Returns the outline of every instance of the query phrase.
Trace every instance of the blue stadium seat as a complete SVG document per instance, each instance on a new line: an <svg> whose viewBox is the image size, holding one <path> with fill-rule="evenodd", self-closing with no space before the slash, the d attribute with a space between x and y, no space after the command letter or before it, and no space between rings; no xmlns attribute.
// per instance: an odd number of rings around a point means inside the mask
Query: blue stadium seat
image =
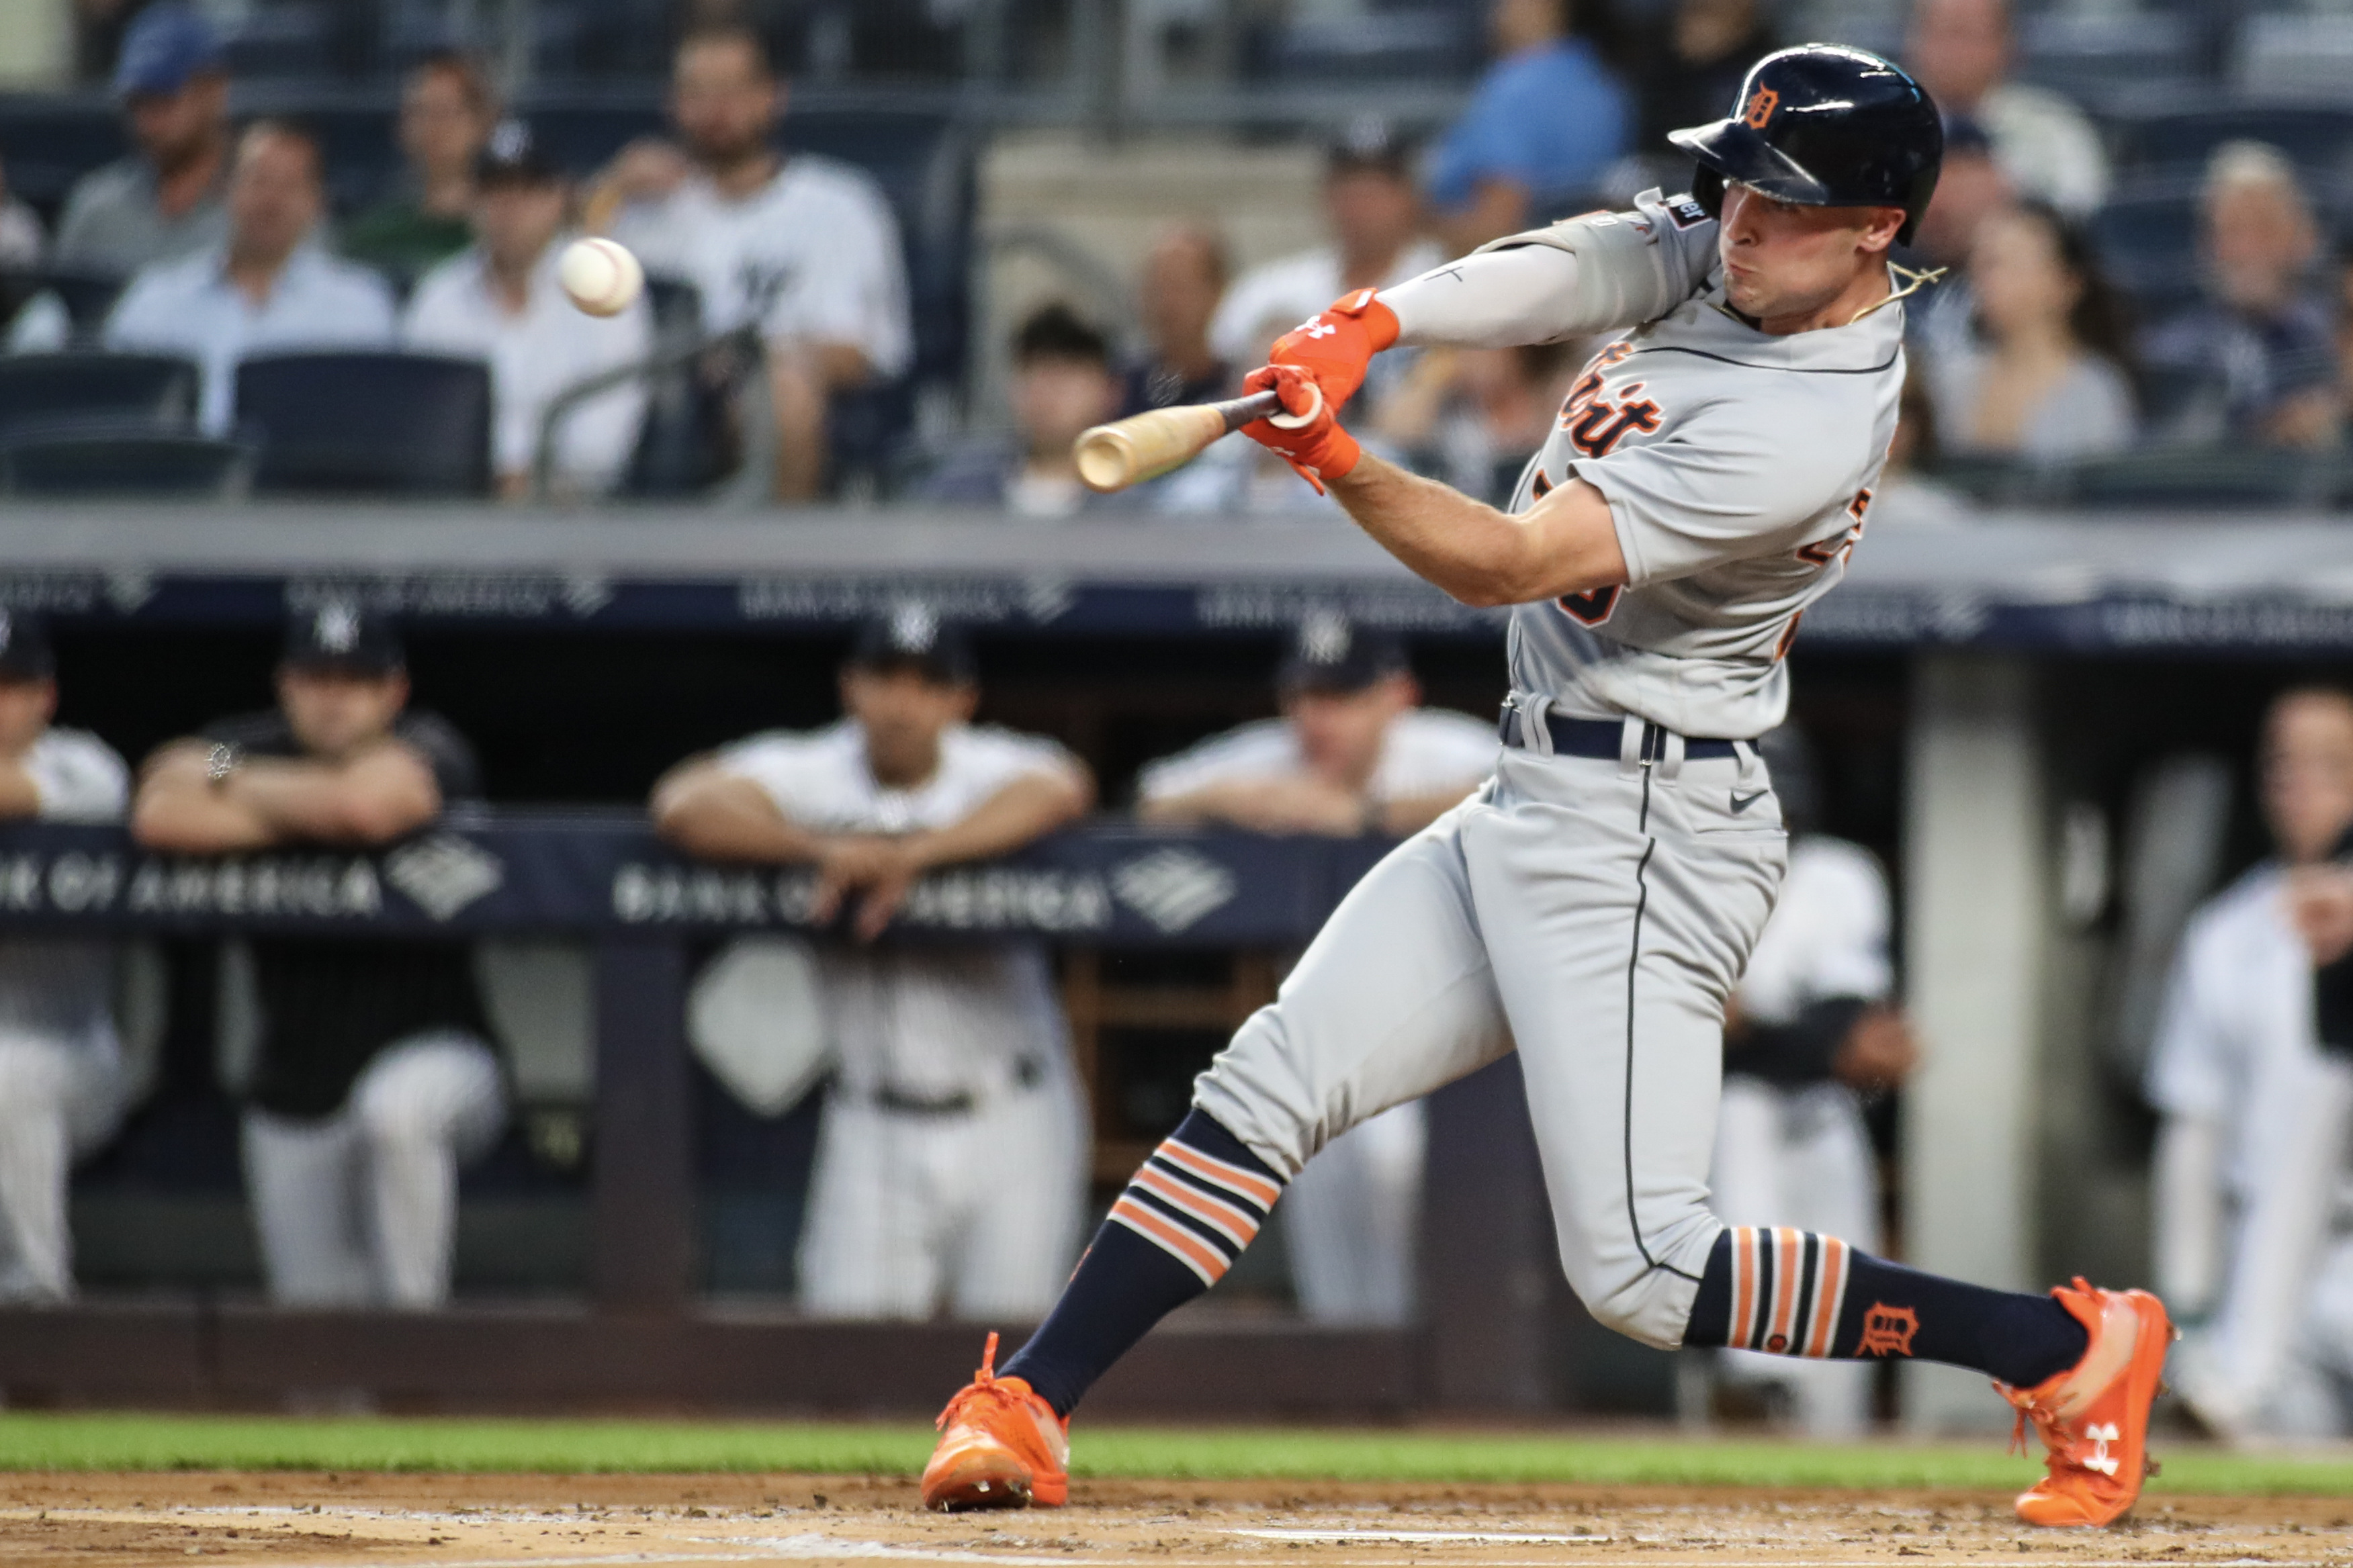
<svg viewBox="0 0 2353 1568"><path fill-rule="evenodd" d="M302 353L258 356L241 363L237 373L236 412L239 431L260 447L254 486L261 493L355 493L418 496L480 496L490 494L491 399L488 369L478 361L386 352Z"/></svg>
<svg viewBox="0 0 2353 1568"><path fill-rule="evenodd" d="M2180 14L2135 8L2113 13L2052 9L2020 17L2017 78L2097 106L2101 100L2147 93L2168 83L2187 83L2212 76L2211 52L2201 47L2204 30L2198 18Z"/></svg>
<svg viewBox="0 0 2353 1568"><path fill-rule="evenodd" d="M2113 122L2119 174L2144 178L2168 174L2195 176L2216 148L2232 140L2253 140L2275 145L2302 168L2318 176L2338 176L2353 166L2353 106L2320 104L2278 105L2230 102L2117 116Z"/></svg>
<svg viewBox="0 0 2353 1568"><path fill-rule="evenodd" d="M189 431L130 422L97 420L16 426L0 437L0 494L52 498L133 497L187 500L229 500L243 495L249 482L255 454L242 443L208 438Z"/></svg>
<svg viewBox="0 0 2353 1568"><path fill-rule="evenodd" d="M0 160L5 160L8 190L37 208L52 224L73 184L86 172L122 156L129 148L119 110L102 96L0 94Z"/></svg>
<svg viewBox="0 0 2353 1568"><path fill-rule="evenodd" d="M0 435L27 424L82 416L142 420L157 428L185 428L192 421L200 383L198 367L188 360L165 355L67 353L0 357Z"/></svg>
<svg viewBox="0 0 2353 1568"><path fill-rule="evenodd" d="M2196 294L2198 280L2198 221L2195 183L2177 181L2119 191L2090 220L2090 236L2105 272L2134 300L2142 321L2153 321Z"/></svg>
<svg viewBox="0 0 2353 1568"><path fill-rule="evenodd" d="M1272 24L1252 30L1245 47L1245 74L1260 79L1307 82L1465 80L1476 72L1484 56L1479 12L1455 5L1377 7L1362 16L1327 18L1309 17Z"/></svg>

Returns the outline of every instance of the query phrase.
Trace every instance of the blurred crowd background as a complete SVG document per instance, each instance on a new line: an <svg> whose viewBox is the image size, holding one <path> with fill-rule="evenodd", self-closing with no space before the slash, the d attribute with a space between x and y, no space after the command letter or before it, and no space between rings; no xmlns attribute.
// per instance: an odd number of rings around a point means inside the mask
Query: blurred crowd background
<svg viewBox="0 0 2353 1568"><path fill-rule="evenodd" d="M2340 93L2353 22L2329 7L1855 0L29 0L12 10L0 64L24 89L0 99L0 311L14 355L106 349L141 363L0 366L0 482L16 490L311 491L954 502L1054 516L1091 506L1063 460L1070 434L1112 413L1229 390L1273 335L1346 287L1395 280L1511 231L1686 180L1662 133L1724 112L1747 63L1777 43L1827 38L1882 50L1916 71L1947 114L1947 166L1911 265L1946 270L1911 315L1915 366L1895 488L1878 520L1957 523L1979 500L2122 505L2339 499L2349 270L2341 246L2353 111ZM1573 346L1523 353L1398 354L1352 417L1383 449L1478 493L1500 493L1582 361ZM645 310L594 324L561 308L550 258L582 229L637 246L654 280ZM1303 508L1309 493L1236 452L1118 506L1132 512L1229 515ZM330 439L321 410L370 410L368 440Z"/></svg>
<svg viewBox="0 0 2353 1568"><path fill-rule="evenodd" d="M1400 281L1504 235L1686 181L1663 132L1729 112L1746 66L1779 43L1842 40L1906 62L1946 111L1945 174L1906 266L1940 277L1910 301L1911 381L1872 529L1967 531L2000 507L2062 507L2114 520L2353 505L2353 11L2175 0L8 0L0 40L0 500L186 500L128 514L142 530L236 524L249 496L323 533L346 500L401 499L673 518L702 506L783 529L904 509L969 522L1314 520L1330 504L1244 442L1115 499L1078 484L1071 438L1113 415L1231 394L1273 338L1349 289ZM1388 838L1415 831L1482 776L1503 677L1491 638L1417 637L1323 614L1230 637L1095 636L1083 654L909 602L856 634L396 625L375 604L311 596L282 633L0 614L0 816L126 825L144 849L193 856L402 845L462 802L564 802L638 813L681 855L817 867L856 924L879 927L923 871L1017 849L1101 805L1147 827ZM591 972L581 944L189 941L106 947L14 931L0 946L0 1300L57 1305L92 1292L259 1291L292 1307L411 1310L583 1290L595 1142ZM2012 1119L2046 1173L2034 1256L2158 1281L2214 1331L2200 1415L2219 1432L2337 1431L2353 1379L2353 1259L2326 1204L2262 1205L2331 1190L2353 1079L2295 1011L2312 963L2269 903L2282 868L2327 859L2353 818L2353 703L2310 672L2181 658L2164 666L2048 666L2003 722L2047 729L2049 790L2010 825L2051 878L2024 895L2049 963L2051 1062ZM1190 1075L1272 988L1292 954L990 947L941 953L779 941L694 949L694 1285L833 1317L1022 1319L1048 1301L1091 1211L1183 1112ZM1799 843L1786 920L1736 1009L1718 1194L1743 1223L1800 1223L1904 1252L1901 1089L1921 1056L1898 973L1908 856L1969 811L1907 765L1930 726L1978 711L1900 655L1799 648L1799 719L1771 744ZM1386 1116L1313 1166L1213 1305L1384 1330L1416 1322L1424 1124ZM1383 355L1348 421L1368 445L1477 496L1506 496L1588 356L1573 345ZM1663 1364L1585 1343L1584 1406L1767 1413L1850 1435L1893 1405L1886 1379ZM620 238L645 261L644 300L596 321L562 298L554 258L579 233ZM2233 1272L2253 1216L2295 1238L2272 1274ZM2200 900L2250 864L2242 882L2176 956Z"/></svg>

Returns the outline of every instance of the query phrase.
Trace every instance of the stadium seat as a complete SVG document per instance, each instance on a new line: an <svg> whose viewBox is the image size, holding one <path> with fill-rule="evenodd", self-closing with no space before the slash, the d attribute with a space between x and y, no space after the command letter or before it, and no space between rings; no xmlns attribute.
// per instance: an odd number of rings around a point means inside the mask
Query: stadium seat
<svg viewBox="0 0 2353 1568"><path fill-rule="evenodd" d="M1377 8L1360 16L1303 18L1275 24L1254 32L1245 51L1247 74L1260 79L1304 82L1466 80L1479 67L1483 52L1477 12L1462 6L1421 5Z"/></svg>
<svg viewBox="0 0 2353 1568"><path fill-rule="evenodd" d="M2274 145L2305 170L2317 176L2336 176L2353 171L2353 107L2334 104L2266 105L2242 101L2118 116L2113 121L2118 171L2137 183L2157 177L2195 178L2215 149L2230 140L2253 140Z"/></svg>
<svg viewBox="0 0 2353 1568"><path fill-rule="evenodd" d="M141 420L158 429L184 428L192 421L200 383L199 368L190 361L166 355L68 353L0 357L0 436L31 421L53 421L60 417L100 416Z"/></svg>
<svg viewBox="0 0 2353 1568"><path fill-rule="evenodd" d="M2183 84L2209 75L2201 58L2201 28L2189 16L2152 10L2086 11L2053 9L2021 16L2017 77L2024 81L2057 90L2096 106L2102 100L2126 94L2147 94L2169 83Z"/></svg>
<svg viewBox="0 0 2353 1568"><path fill-rule="evenodd" d="M257 356L238 365L235 411L240 431L260 447L254 486L261 493L355 493L421 496L479 496L490 494L491 401L488 369L480 361L384 352L304 353Z"/></svg>
<svg viewBox="0 0 2353 1568"><path fill-rule="evenodd" d="M2234 85L2243 93L2264 98L2320 98L2341 95L2348 70L2353 70L2353 18L2340 14L2298 14L2274 12L2250 15L2240 21L2232 76Z"/></svg>
<svg viewBox="0 0 2353 1568"><path fill-rule="evenodd" d="M102 420L19 426L0 437L0 493L21 497L69 498L131 497L191 500L233 500L248 489L255 454L246 445L147 425Z"/></svg>
<svg viewBox="0 0 2353 1568"><path fill-rule="evenodd" d="M122 156L129 148L119 110L102 96L0 95L0 156L5 156L9 192L34 205L51 224L74 183L86 172Z"/></svg>
<svg viewBox="0 0 2353 1568"><path fill-rule="evenodd" d="M2333 457L2316 457L2262 448L2161 447L2081 462L2068 474L2062 500L2086 508L2131 506L2161 509L2234 504L2310 506L2325 502L2342 485L2342 464Z"/></svg>

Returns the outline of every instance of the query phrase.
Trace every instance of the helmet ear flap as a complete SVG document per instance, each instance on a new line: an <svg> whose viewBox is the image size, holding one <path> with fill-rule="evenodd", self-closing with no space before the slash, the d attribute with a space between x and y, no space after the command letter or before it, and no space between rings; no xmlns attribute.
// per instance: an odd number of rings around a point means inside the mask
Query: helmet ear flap
<svg viewBox="0 0 2353 1568"><path fill-rule="evenodd" d="M1722 174L1704 164L1695 166L1689 191L1694 200L1711 219L1720 219L1725 188Z"/></svg>

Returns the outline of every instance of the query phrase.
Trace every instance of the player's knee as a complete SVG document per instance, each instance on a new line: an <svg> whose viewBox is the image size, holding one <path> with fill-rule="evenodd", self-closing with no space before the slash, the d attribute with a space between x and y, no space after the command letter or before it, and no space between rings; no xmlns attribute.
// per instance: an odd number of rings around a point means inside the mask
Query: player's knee
<svg viewBox="0 0 2353 1568"><path fill-rule="evenodd" d="M1644 1267L1624 1271L1587 1270L1583 1279L1572 1269L1571 1283L1591 1317L1602 1326L1654 1348L1672 1350L1681 1346L1689 1312L1690 1284L1667 1270Z"/></svg>

